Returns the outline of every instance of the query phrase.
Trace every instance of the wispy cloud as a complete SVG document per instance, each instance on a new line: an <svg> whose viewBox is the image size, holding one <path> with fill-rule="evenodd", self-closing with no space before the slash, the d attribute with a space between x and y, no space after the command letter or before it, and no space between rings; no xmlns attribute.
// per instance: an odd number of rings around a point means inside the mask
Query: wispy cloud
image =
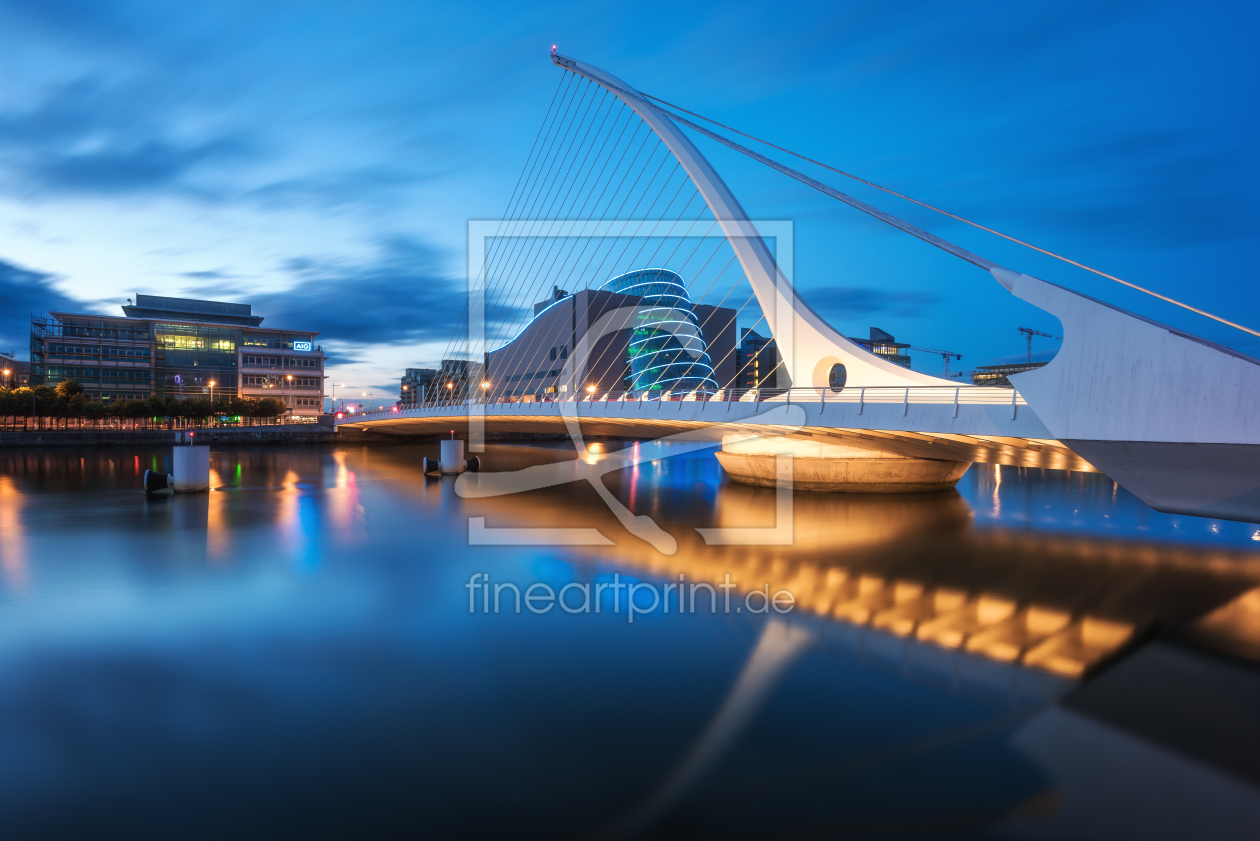
<svg viewBox="0 0 1260 841"><path fill-rule="evenodd" d="M186 179L201 165L248 156L252 144L242 136L203 131L181 133L174 130L144 91L132 86L108 83L97 78L86 78L56 87L31 107L0 110L0 185L23 194L60 193L110 195L169 189L177 186L192 192L205 192Z"/></svg>
<svg viewBox="0 0 1260 841"><path fill-rule="evenodd" d="M803 296L820 314L841 317L860 317L875 314L886 314L897 317L916 317L926 314L943 299L935 293L916 291L901 291L871 287L829 287L802 292Z"/></svg>
<svg viewBox="0 0 1260 841"><path fill-rule="evenodd" d="M361 265L309 257L293 257L286 262L286 271L297 280L289 289L251 297L255 312L264 315L268 326L320 329L320 340L356 345L421 343L448 339L466 304L465 285L443 273L440 255L429 246L411 238L395 237L382 241L377 257Z"/></svg>

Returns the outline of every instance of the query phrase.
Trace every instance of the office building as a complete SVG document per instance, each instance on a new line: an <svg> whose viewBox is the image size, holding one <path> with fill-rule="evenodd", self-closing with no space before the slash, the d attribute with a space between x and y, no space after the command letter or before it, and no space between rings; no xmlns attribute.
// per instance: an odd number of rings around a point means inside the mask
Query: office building
<svg viewBox="0 0 1260 841"><path fill-rule="evenodd" d="M485 381L489 395L532 400L577 392L592 393L629 392L657 397L667 392L713 391L720 387L718 375L734 373L734 311L728 308L692 305L681 276L667 269L643 269L616 276L597 288L570 293L555 286L549 298L534 305L534 317L515 337L487 355ZM716 368L709 349L723 353Z"/></svg>
<svg viewBox="0 0 1260 841"><path fill-rule="evenodd" d="M911 357L905 352L912 346L907 343L897 343L894 336L879 328L871 327L869 331L869 339L859 339L850 337L850 340L872 353L878 355L884 359L907 369L911 369Z"/></svg>
<svg viewBox="0 0 1260 841"><path fill-rule="evenodd" d="M123 317L57 312L32 318L30 342L32 384L54 385L68 378L78 381L92 400L144 399L152 395L172 397L211 396L274 397L283 401L293 416L316 416L323 413L324 359L322 348L314 344L317 332L262 328L263 316L253 315L251 305L139 294L123 308Z"/></svg>
<svg viewBox="0 0 1260 841"><path fill-rule="evenodd" d="M1001 386L1008 387L1012 385L1007 376L1033 370L1044 366L1047 362L1021 362L987 366L979 366L971 373L972 384L988 386Z"/></svg>

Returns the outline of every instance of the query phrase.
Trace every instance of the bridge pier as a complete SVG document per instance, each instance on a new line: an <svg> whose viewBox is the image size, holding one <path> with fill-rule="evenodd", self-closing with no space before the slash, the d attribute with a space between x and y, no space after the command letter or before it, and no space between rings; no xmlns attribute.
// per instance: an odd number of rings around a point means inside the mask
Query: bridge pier
<svg viewBox="0 0 1260 841"><path fill-rule="evenodd" d="M909 493L951 490L970 467L971 462L906 457L897 454L827 443L777 437L748 439L737 435L724 436L722 449L716 454L719 462L735 482L772 488L777 485L776 456L793 455L793 485L794 489L834 492L882 493Z"/></svg>

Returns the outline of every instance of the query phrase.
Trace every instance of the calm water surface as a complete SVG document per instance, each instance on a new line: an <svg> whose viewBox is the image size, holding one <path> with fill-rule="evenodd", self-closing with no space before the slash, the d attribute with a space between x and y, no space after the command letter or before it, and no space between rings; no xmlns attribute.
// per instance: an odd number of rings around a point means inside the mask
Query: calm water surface
<svg viewBox="0 0 1260 841"><path fill-rule="evenodd" d="M607 475L603 485L636 515L650 517L677 545L665 554L626 530L588 482L566 482L514 495L467 498L500 472L573 459L569 447L492 445L481 477L425 479L418 465L434 447L213 450L212 493L148 499L140 490L143 469L166 466L170 450L0 451L0 836L41 837L958 837L1252 837L1260 817L1260 681L1248 653L1260 633L1236 616L1260 584L1260 526L1157 514L1100 475L974 466L954 493L904 496L794 495L788 536L757 545L709 545L697 529L762 528L769 536L785 511L773 491L726 484L711 453L678 455ZM584 585L734 582L729 611L700 590L696 612L653 609L645 586L631 623L622 591L606 585L584 613L515 611L509 588L498 611L467 586L476 572L497 584L544 584L581 604ZM538 528L578 529L603 545L470 545L470 540L512 543ZM761 587L794 594L791 612L754 612Z"/></svg>

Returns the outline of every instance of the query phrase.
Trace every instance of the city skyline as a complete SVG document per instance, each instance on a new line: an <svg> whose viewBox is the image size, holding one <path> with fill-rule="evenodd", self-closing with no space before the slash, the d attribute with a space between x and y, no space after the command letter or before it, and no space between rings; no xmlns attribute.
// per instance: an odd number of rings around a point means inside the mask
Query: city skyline
<svg viewBox="0 0 1260 841"><path fill-rule="evenodd" d="M436 366L462 303L466 222L501 214L557 80L545 51L553 44L607 67L654 94L1218 314L1244 313L1260 302L1245 280L1256 229L1250 110L1240 107L1252 60L1241 46L1243 6L1216 6L1187 17L1172 5L1090 4L1088 15L1049 5L996 16L995 10L861 4L810 14L808 29L756 4L673 14L667 37L627 12L576 5L544 14L488 4L472 11L384 9L358 14L329 6L250 9L221 3L194 17L170 19L155 6L122 7L68 4L6 5L0 19L21 47L0 58L10 85L0 104L0 292L9 305L0 340L21 349L29 312L55 309L111 313L135 292L252 303L270 326L320 329L336 380L376 389L390 387L406 367ZM920 345L962 351L964 368L1021 356L1020 325L1058 333L1053 320L1011 299L989 279L701 138L700 144L753 215L795 221L797 283L808 300L841 331L859 338L876 325ZM1260 350L1253 338L1142 298L1110 283L829 176L827 181L1000 261L1248 352ZM938 374L940 359L918 353L915 369Z"/></svg>

